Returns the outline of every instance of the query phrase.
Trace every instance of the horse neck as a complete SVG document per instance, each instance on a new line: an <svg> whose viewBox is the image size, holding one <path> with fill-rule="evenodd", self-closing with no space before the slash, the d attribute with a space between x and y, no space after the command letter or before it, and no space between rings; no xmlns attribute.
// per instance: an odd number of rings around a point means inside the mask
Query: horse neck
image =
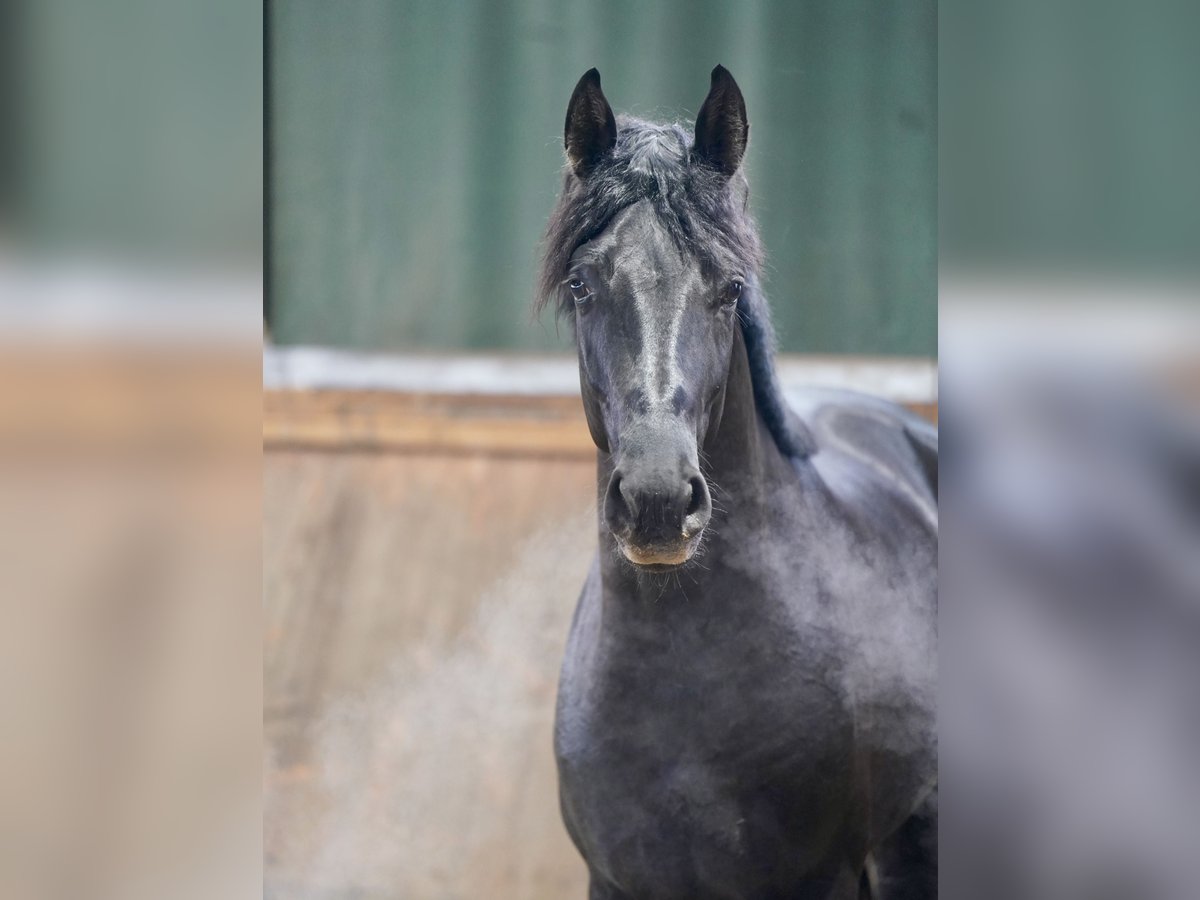
<svg viewBox="0 0 1200 900"><path fill-rule="evenodd" d="M789 464L771 435L757 406L750 364L744 339L740 328L735 335L725 393L723 413L718 427L703 446L706 474L715 482L722 506L746 514L755 512L766 503L771 491L771 483L789 470Z"/></svg>

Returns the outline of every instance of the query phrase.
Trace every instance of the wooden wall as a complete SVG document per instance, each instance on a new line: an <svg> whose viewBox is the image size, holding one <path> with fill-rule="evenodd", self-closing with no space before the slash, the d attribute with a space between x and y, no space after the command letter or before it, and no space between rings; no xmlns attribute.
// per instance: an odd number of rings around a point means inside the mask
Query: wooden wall
<svg viewBox="0 0 1200 900"><path fill-rule="evenodd" d="M551 743L555 683L569 619L594 546L594 463L586 460L472 453L423 453L267 450L264 463L265 731L270 757L266 777L266 897L271 898L558 898L583 896L583 869L560 824Z"/></svg>

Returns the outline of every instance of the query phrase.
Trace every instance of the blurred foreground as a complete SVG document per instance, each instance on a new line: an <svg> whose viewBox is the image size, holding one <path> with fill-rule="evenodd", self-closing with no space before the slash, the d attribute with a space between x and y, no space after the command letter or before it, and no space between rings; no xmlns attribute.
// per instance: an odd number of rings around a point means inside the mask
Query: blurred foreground
<svg viewBox="0 0 1200 900"><path fill-rule="evenodd" d="M941 613L941 855L943 896L986 898L1108 898L1184 900L1200 891L1200 411L1200 379L1194 351L1200 331L1200 305L1154 302L1160 292L1146 288L1136 317L1125 304L1102 315L1104 289L1080 306L1078 292L1043 285L1036 293L1038 313L1014 315L1012 304L988 303L1001 288L951 284L942 297Z"/></svg>
<svg viewBox="0 0 1200 900"><path fill-rule="evenodd" d="M1104 0L1018 0L1004 4L943 2L939 22L941 479L940 683L942 896L1005 900L1184 900L1200 896L1200 188L1200 114L1194 86L1200 82L1200 6L1169 0L1133 4Z"/></svg>
<svg viewBox="0 0 1200 900"><path fill-rule="evenodd" d="M260 868L259 750L260 746L259 543L260 504L258 363L255 344L159 334L153 341L117 340L72 328L5 335L0 344L0 728L0 896L15 898L198 898L250 896Z"/></svg>

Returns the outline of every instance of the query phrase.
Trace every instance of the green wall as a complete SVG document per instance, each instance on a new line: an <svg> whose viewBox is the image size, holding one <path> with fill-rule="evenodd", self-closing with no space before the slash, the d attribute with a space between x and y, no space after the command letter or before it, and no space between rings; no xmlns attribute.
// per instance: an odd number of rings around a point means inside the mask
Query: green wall
<svg viewBox="0 0 1200 900"><path fill-rule="evenodd" d="M747 164L756 209L769 253L767 281L783 346L788 351L934 355L936 351L936 4L931 0L818 0L814 2L551 2L547 0L278 0L268 6L268 282L271 324L275 341L377 349L566 349L549 312L537 323L529 318L537 243L560 181L562 120L571 88L584 69L596 65L613 108L643 116L691 120L707 89L709 70L719 61L731 69L744 91L753 128Z"/></svg>
<svg viewBox="0 0 1200 900"><path fill-rule="evenodd" d="M59 257L129 263L166 262L177 271L231 268L253 274L261 263L263 222L261 8L238 0L15 0L0 10L0 242L16 237L16 247Z"/></svg>

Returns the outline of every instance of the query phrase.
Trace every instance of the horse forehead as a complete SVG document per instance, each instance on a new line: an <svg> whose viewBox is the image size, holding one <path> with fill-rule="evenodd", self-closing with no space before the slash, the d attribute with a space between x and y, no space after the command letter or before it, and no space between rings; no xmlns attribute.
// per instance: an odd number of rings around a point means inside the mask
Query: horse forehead
<svg viewBox="0 0 1200 900"><path fill-rule="evenodd" d="M683 276L693 269L698 269L698 262L682 252L648 202L643 200L628 209L614 222L610 231L611 253L616 273L628 279L635 288L650 290Z"/></svg>

